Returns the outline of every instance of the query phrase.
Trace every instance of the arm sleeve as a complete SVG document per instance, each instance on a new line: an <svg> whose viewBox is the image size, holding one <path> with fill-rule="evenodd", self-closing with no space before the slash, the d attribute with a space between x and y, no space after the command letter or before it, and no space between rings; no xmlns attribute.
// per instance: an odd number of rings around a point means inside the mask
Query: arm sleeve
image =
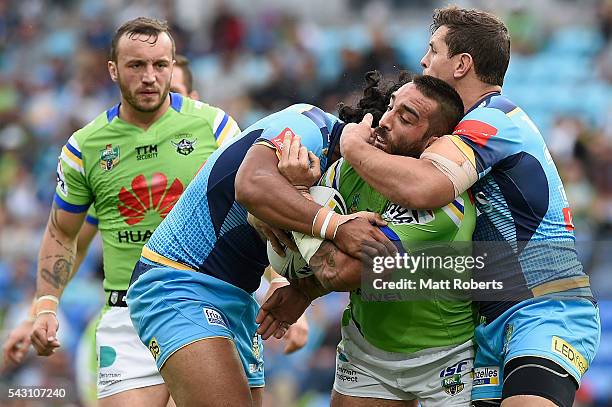
<svg viewBox="0 0 612 407"><path fill-rule="evenodd" d="M59 157L56 176L57 182L56 191L54 201L58 207L69 212L76 213L81 213L88 209L93 198L90 188L86 181L81 149L74 135L73 135L63 147Z"/></svg>
<svg viewBox="0 0 612 407"><path fill-rule="evenodd" d="M237 123L234 119L221 109L214 107L212 108L216 111L214 119L212 130L218 146L222 145L229 140L239 135L241 131Z"/></svg>
<svg viewBox="0 0 612 407"><path fill-rule="evenodd" d="M90 206L87 213L85 221L91 224L92 225L97 227L99 221L95 210L94 205L90 205Z"/></svg>
<svg viewBox="0 0 612 407"><path fill-rule="evenodd" d="M274 118L266 123L260 136L253 144L265 145L276 150L277 156L280 157L284 137L288 132L301 137L301 144L320 158L323 156L323 134L321 129L314 120L307 115L308 110L301 110L297 108L289 108L275 114Z"/></svg>
<svg viewBox="0 0 612 407"><path fill-rule="evenodd" d="M478 174L479 179L486 175L496 164L509 156L520 152L523 147L519 129L503 111L490 108L478 108L468 114L455 129L451 139L473 164Z"/></svg>
<svg viewBox="0 0 612 407"><path fill-rule="evenodd" d="M350 166L345 162L344 158L340 158L340 159L333 163L322 176L317 185L330 187L340 191L341 172Z"/></svg>

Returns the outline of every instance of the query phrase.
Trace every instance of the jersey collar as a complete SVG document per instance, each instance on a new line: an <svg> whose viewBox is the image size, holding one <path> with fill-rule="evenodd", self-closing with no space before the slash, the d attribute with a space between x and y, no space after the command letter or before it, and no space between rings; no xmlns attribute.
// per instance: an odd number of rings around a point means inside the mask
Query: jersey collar
<svg viewBox="0 0 612 407"><path fill-rule="evenodd" d="M335 123L329 136L329 141L326 160L326 166L325 170L332 164L331 159L333 152L338 144L339 144L342 131L346 124L343 122L339 121Z"/></svg>
<svg viewBox="0 0 612 407"><path fill-rule="evenodd" d="M177 93L170 92L169 95L171 103L170 106L179 113L182 107L183 101L183 96ZM115 118L119 116L120 103L107 110L106 113L107 119L109 123Z"/></svg>
<svg viewBox="0 0 612 407"><path fill-rule="evenodd" d="M485 106L489 104L489 102L493 97L502 95L501 94L501 92L495 91L488 93L475 103L465 114L466 115L478 107Z"/></svg>

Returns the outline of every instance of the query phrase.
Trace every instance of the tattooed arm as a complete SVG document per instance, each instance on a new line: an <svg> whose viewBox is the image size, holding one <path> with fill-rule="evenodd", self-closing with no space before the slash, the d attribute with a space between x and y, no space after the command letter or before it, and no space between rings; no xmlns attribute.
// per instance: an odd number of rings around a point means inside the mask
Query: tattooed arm
<svg viewBox="0 0 612 407"><path fill-rule="evenodd" d="M309 264L314 271L314 275L304 278L290 280L290 285L279 288L262 304L256 320L260 325L257 332L262 335L263 340L273 336L280 339L294 322L301 316L313 300L332 291L349 291L359 288L361 281L362 262L339 250L332 241L324 240L310 260Z"/></svg>
<svg viewBox="0 0 612 407"><path fill-rule="evenodd" d="M85 218L86 212L75 214L59 209L54 202L46 229L43 236L39 253L38 265L37 286L36 294L38 298L42 296L49 295L59 298L71 277L76 254L77 236ZM31 340L39 355L46 356L50 355L60 345L55 336L58 326L56 316L50 313L45 313L38 316L34 324Z"/></svg>
<svg viewBox="0 0 612 407"><path fill-rule="evenodd" d="M31 313L28 318L24 320L10 332L2 348L5 362L15 365L20 364L29 350L31 342L30 337L33 330L34 321ZM72 270L72 276L76 273L81 263L84 258L91 243L97 232L97 226L85 221L78 235L77 251L76 258ZM33 302L37 299L35 295ZM35 310L30 311L35 313Z"/></svg>
<svg viewBox="0 0 612 407"><path fill-rule="evenodd" d="M362 262L348 255L340 250L332 241L325 240L310 260L309 264L322 287L329 291L351 291L360 287L361 282Z"/></svg>

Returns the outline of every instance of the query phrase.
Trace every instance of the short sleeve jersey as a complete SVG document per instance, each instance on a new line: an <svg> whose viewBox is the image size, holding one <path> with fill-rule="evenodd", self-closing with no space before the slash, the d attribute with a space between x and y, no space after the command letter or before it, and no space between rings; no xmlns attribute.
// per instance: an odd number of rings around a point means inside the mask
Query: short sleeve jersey
<svg viewBox="0 0 612 407"><path fill-rule="evenodd" d="M153 234L143 251L143 257L155 260L157 254L234 285L250 293L257 289L265 267L269 264L264 243L255 230L247 223L247 210L235 200L235 176L248 150L255 144L273 148L279 155L285 134L289 132L300 136L302 144L319 156L323 172L327 165L330 140L337 140L344 124L339 119L312 105L298 104L287 108L264 118L244 130L241 136L213 153L171 212Z"/></svg>
<svg viewBox="0 0 612 407"><path fill-rule="evenodd" d="M103 242L104 288L108 290L127 290L134 264L138 261L142 247L162 220L166 217L198 170L223 141L239 133L240 129L234 120L220 109L201 102L185 98L178 94L170 93L171 104L167 111L146 130L123 121L119 115L119 105L113 107L73 134L62 148L57 170L57 186L54 201L59 208L74 213L85 212L92 204Z"/></svg>
<svg viewBox="0 0 612 407"><path fill-rule="evenodd" d="M584 273L574 248L574 228L571 212L560 176L539 130L523 110L501 94L495 92L478 102L465 116L455 129L452 139L476 168L479 179L472 187L478 212L474 241L491 242L503 242L508 249L502 250L497 264L509 264L505 267L487 267L479 278L486 281L494 279L504 282L504 293L499 298L520 299L550 294L566 296L591 296L588 277ZM492 317L501 313L506 305L489 301L481 304L481 312Z"/></svg>
<svg viewBox="0 0 612 407"><path fill-rule="evenodd" d="M390 301L383 298L364 298L365 293L360 289L350 293L350 303L344 318L352 318L365 339L373 345L388 352L411 353L430 348L462 344L472 338L474 330L474 316L471 300L467 297L448 300L436 297L436 291L432 292L431 300ZM320 184L338 189L344 199L349 213L365 210L381 214L388 225L382 229L389 239L399 246L400 251L410 252L416 249L420 242L470 242L475 225L476 211L470 192L464 192L448 205L442 208L433 210L412 210L393 203L367 184L344 159L340 159L329 168L322 178ZM469 245L464 245L466 250L470 250Z"/></svg>

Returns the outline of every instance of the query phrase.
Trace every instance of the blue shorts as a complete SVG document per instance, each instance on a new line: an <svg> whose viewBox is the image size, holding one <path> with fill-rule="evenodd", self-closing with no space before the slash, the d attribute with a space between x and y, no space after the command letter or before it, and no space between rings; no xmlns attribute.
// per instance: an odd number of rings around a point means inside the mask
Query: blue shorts
<svg viewBox="0 0 612 407"><path fill-rule="evenodd" d="M476 328L475 337L477 348L474 364L474 377L472 400L501 399L505 364L512 359L523 356L533 356L540 357L553 361L565 369L580 384L581 377L591 363L599 346L601 328L598 308L587 299L563 299L537 298L521 302L509 309L489 324L481 324Z"/></svg>
<svg viewBox="0 0 612 407"><path fill-rule="evenodd" d="M240 357L250 387L264 387L263 344L261 338L256 332L258 326L255 321L259 306L253 296L245 291L228 283L203 273L160 266L152 268L140 276L130 287L127 294L127 301L132 322L141 340L149 349L155 358L159 371L170 356L181 348L201 339L216 337L224 337L233 340ZM152 267L140 261L136 267Z"/></svg>

